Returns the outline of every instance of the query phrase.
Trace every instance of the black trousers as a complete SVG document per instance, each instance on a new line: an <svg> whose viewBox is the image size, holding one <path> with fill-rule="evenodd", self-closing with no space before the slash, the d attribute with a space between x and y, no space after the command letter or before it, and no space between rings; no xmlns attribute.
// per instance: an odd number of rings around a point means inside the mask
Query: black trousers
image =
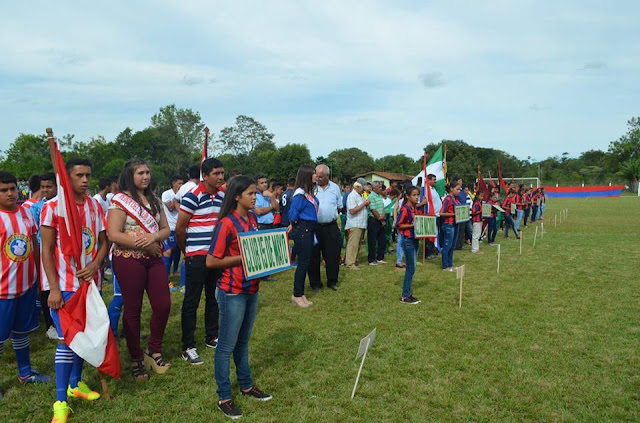
<svg viewBox="0 0 640 423"><path fill-rule="evenodd" d="M210 269L205 266L206 256L200 256L185 257L185 268L186 272L185 291L181 314L182 338L182 344L183 350L196 347L194 337L196 328L197 316L197 312L203 289L205 292L205 311L204 315L205 325L205 341L218 337L219 325L219 309L215 297L215 291L217 279L222 275L222 269Z"/></svg>
<svg viewBox="0 0 640 423"><path fill-rule="evenodd" d="M455 249L461 249L463 245L465 237L465 232L466 222L462 222L464 223L458 223L458 234L457 238L455 242Z"/></svg>
<svg viewBox="0 0 640 423"><path fill-rule="evenodd" d="M386 247L386 235L382 223L377 219L373 217L369 217L368 220L367 230L368 248L368 262L371 263L377 260L383 260Z"/></svg>
<svg viewBox="0 0 640 423"><path fill-rule="evenodd" d="M291 233L291 238L294 242L294 248L298 257L298 265L295 270L293 295L297 297L304 295L305 284L305 280L311 264L311 258L313 254L313 250L314 234L317 226L316 222L304 221L298 221L293 227Z"/></svg>
<svg viewBox="0 0 640 423"><path fill-rule="evenodd" d="M335 220L333 222L325 224L318 224L316 228L316 236L319 244L313 247L310 266L308 272L311 288L318 288L322 287L320 271L321 255L325 261L325 265L327 280L327 286L335 286L338 282L341 246L341 233Z"/></svg>

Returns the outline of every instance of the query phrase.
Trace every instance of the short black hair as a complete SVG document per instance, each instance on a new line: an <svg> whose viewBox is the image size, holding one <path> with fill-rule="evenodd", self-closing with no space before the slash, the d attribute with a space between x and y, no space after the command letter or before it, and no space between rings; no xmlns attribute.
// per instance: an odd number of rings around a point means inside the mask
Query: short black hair
<svg viewBox="0 0 640 423"><path fill-rule="evenodd" d="M223 165L221 161L216 158L209 158L205 160L204 160L201 167L202 171L202 175L208 175L213 169L218 168L223 168Z"/></svg>
<svg viewBox="0 0 640 423"><path fill-rule="evenodd" d="M199 179L200 177L200 167L196 165L194 165L189 167L188 172L189 179Z"/></svg>
<svg viewBox="0 0 640 423"><path fill-rule="evenodd" d="M256 182L260 179L268 179L267 175L263 173L259 173L254 177L256 178L254 178Z"/></svg>
<svg viewBox="0 0 640 423"><path fill-rule="evenodd" d="M272 183L273 190L274 189L278 187L284 187L284 184L282 182L275 180Z"/></svg>
<svg viewBox="0 0 640 423"><path fill-rule="evenodd" d="M34 193L40 190L41 180L40 175L38 174L34 174L30 176L28 181L29 189L32 193Z"/></svg>
<svg viewBox="0 0 640 423"><path fill-rule="evenodd" d="M295 178L289 178L287 182L287 186L295 186Z"/></svg>
<svg viewBox="0 0 640 423"><path fill-rule="evenodd" d="M184 177L181 175L177 175L177 174L173 176L172 177L170 181L172 184L178 180L180 180L184 181Z"/></svg>
<svg viewBox="0 0 640 423"><path fill-rule="evenodd" d="M111 185L112 181L111 178L107 177L103 177L99 179L98 186L99 190L102 190L106 188Z"/></svg>
<svg viewBox="0 0 640 423"><path fill-rule="evenodd" d="M53 181L55 184L56 180L56 176L55 173L51 172L48 172L41 175L40 176L41 183L43 181Z"/></svg>
<svg viewBox="0 0 640 423"><path fill-rule="evenodd" d="M83 158L73 158L69 160L68 159L65 166L68 174L69 173L70 174L72 170L75 166L87 166L91 168L92 166L91 161L87 159Z"/></svg>
<svg viewBox="0 0 640 423"><path fill-rule="evenodd" d="M7 171L0 171L0 183L8 184L13 183L17 185L17 180L15 176L11 173Z"/></svg>
<svg viewBox="0 0 640 423"><path fill-rule="evenodd" d="M428 180L436 179L437 178L436 175L432 174L428 174L427 176Z"/></svg>

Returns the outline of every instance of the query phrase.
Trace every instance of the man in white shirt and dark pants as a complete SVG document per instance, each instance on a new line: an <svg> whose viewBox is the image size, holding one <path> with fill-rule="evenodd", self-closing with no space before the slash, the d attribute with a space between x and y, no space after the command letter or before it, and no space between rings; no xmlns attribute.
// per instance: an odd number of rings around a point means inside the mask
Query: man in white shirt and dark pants
<svg viewBox="0 0 640 423"><path fill-rule="evenodd" d="M165 250L163 254L163 258L167 271L168 275L171 275L171 266L173 262L173 274L177 273L178 264L180 260L181 252L175 236L175 228L179 211L176 207L174 201L176 194L184 183L183 177L179 175L174 175L171 180L171 188L163 192L161 198L170 231L170 236L165 242ZM171 290L176 290L172 286Z"/></svg>
<svg viewBox="0 0 640 423"><path fill-rule="evenodd" d="M317 216L318 222L316 233L318 244L314 248L308 273L311 287L314 291L320 291L323 287L320 276L320 252L324 258L327 278L327 286L334 291L338 290L338 279L340 263L340 242L341 234L337 224L338 212L342 207L342 194L338 185L329 180L330 174L329 168L324 164L316 166L317 186L316 196L319 204Z"/></svg>

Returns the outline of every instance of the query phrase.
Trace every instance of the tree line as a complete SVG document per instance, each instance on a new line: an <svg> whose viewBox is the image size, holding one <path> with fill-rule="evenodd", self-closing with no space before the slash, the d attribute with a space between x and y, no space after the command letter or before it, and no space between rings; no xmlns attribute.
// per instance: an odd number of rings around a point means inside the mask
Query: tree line
<svg viewBox="0 0 640 423"><path fill-rule="evenodd" d="M640 177L640 118L634 117L627 122L627 132L616 140L609 143L608 150L589 150L572 159L567 153L540 161L518 158L501 150L473 146L461 140L444 140L426 145L423 151L432 155L441 143L445 143L447 148L448 175L461 175L467 182L476 179L478 165L485 178L488 170L496 178L497 160L506 179L525 177L540 177L543 183L565 185L623 183L633 186ZM252 117L239 115L232 126L226 127L211 136L208 154L219 158L224 164L227 171L235 170L248 175L264 173L283 182L294 175L301 164L327 164L332 170L334 180L349 184L354 176L374 170L409 175L416 175L422 169L422 157L410 157L405 154L395 154L374 158L369 152L354 147L336 150L325 156L312 157L307 144L292 142L280 147L276 146L273 133ZM149 161L156 183L165 187L174 174L186 175L188 167L199 162L201 156L205 126L198 111L179 108L172 104L161 108L152 116L148 127L137 131L127 127L110 141L100 136L81 141L68 134L58 139L64 160L74 157L87 157L93 160L94 182L100 178L118 175L127 159L136 156ZM20 134L2 155L0 168L12 172L20 179L27 179L31 174L52 171L45 134ZM389 142L389 151L394 150L396 144Z"/></svg>

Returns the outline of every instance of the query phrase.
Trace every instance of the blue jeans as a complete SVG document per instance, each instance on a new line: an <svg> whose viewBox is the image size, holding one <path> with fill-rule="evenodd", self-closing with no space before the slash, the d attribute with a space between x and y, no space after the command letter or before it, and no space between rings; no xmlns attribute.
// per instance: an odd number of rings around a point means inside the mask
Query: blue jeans
<svg viewBox="0 0 640 423"><path fill-rule="evenodd" d="M538 206L534 205L532 207L531 221L532 223L535 222L538 217Z"/></svg>
<svg viewBox="0 0 640 423"><path fill-rule="evenodd" d="M402 290L402 297L407 297L412 294L411 288L413 276L414 276L416 265L416 253L418 249L418 241L414 238L407 238L403 236L402 243L402 249L404 250L404 254L406 258L406 266L405 273Z"/></svg>
<svg viewBox="0 0 640 423"><path fill-rule="evenodd" d="M543 202L542 204L541 202L538 213L538 217L536 218L540 219L544 213L545 209L545 203Z"/></svg>
<svg viewBox="0 0 640 423"><path fill-rule="evenodd" d="M516 220L514 226L514 231L517 233L520 229L520 225L523 218L524 211L519 209L517 210L516 211Z"/></svg>
<svg viewBox="0 0 640 423"><path fill-rule="evenodd" d="M458 231L459 225L455 224L442 224L443 238L443 246L441 254L442 258L442 268L445 269L453 266L453 257L454 245L456 241L458 235Z"/></svg>
<svg viewBox="0 0 640 423"><path fill-rule="evenodd" d="M396 256L396 264L399 265L402 263L404 256L404 252L403 243L404 237L399 231L397 234Z"/></svg>
<svg viewBox="0 0 640 423"><path fill-rule="evenodd" d="M509 228L512 228L514 233L517 238L518 236L518 232L515 228L515 224L513 219L511 215L505 213L504 215L505 227L505 238L508 238L509 234Z"/></svg>
<svg viewBox="0 0 640 423"><path fill-rule="evenodd" d="M488 241L490 244L494 243L497 232L497 224L496 217L492 217L488 219L487 220L487 231L488 231L487 235Z"/></svg>
<svg viewBox="0 0 640 423"><path fill-rule="evenodd" d="M259 294L230 294L217 288L215 294L219 309L219 326L218 342L215 354L215 377L218 388L219 400L231 399L231 383L229 378L231 353L233 355L238 383L241 389L247 389L253 386L249 364L249 354L248 345L257 311Z"/></svg>

